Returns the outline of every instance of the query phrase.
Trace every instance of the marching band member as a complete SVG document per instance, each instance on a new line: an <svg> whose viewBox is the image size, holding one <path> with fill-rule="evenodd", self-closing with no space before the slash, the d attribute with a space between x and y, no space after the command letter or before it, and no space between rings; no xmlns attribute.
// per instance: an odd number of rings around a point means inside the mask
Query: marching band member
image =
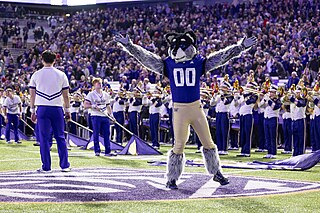
<svg viewBox="0 0 320 213"><path fill-rule="evenodd" d="M291 96L290 101L290 102L294 104L291 113L292 119L293 125L292 123L293 141L293 145L294 149L293 156L304 154L305 150L305 145L306 125L306 120L305 122L306 114L306 108L307 102L306 95L302 93L303 88L297 85L296 96Z"/></svg>
<svg viewBox="0 0 320 213"><path fill-rule="evenodd" d="M1 135L0 139L3 140L5 139L5 135L3 134L2 133L2 127L4 123L4 115L2 114L3 110L3 105L5 98L4 93L4 89L2 88L0 88L0 135Z"/></svg>
<svg viewBox="0 0 320 213"><path fill-rule="evenodd" d="M265 97L267 92L269 88L266 87L266 82L264 82L262 88L262 93L259 97L258 106L258 131L259 149L255 150L255 152L266 152L268 149L266 145L265 134L265 130L264 126L265 122L265 109L267 105L267 102Z"/></svg>
<svg viewBox="0 0 320 213"><path fill-rule="evenodd" d="M153 148L158 149L160 148L159 139L160 118L160 107L162 106L162 102L160 97L152 97L152 93L149 97L145 96L144 96L142 100L142 104L146 106L149 106L149 123L151 135L152 144ZM155 95L161 95L159 94L153 94Z"/></svg>
<svg viewBox="0 0 320 213"><path fill-rule="evenodd" d="M124 90L120 89L120 90L117 96L115 97L113 105L112 104L113 115L115 119L119 124L124 125L125 121L125 112L127 99L125 98L126 94ZM115 124L116 136L116 141L117 143L122 144L123 136L123 131L121 127L119 125Z"/></svg>
<svg viewBox="0 0 320 213"><path fill-rule="evenodd" d="M165 88L167 95L164 100L164 102L166 106L168 112L169 118L169 131L171 138L171 144L174 145L174 139L173 122L173 112L172 108L173 106L172 97L170 89L170 86L168 86Z"/></svg>
<svg viewBox="0 0 320 213"><path fill-rule="evenodd" d="M244 97L242 105L240 108L239 112L240 116L240 144L242 147L241 154L237 155L237 157L250 157L251 145L252 136L253 124L253 108L257 101L258 97L257 95L250 92L245 92L243 96ZM257 83L249 81L246 86L248 88L256 89L257 87Z"/></svg>
<svg viewBox="0 0 320 213"><path fill-rule="evenodd" d="M219 88L219 90L221 94L216 96L215 98L216 108L216 142L218 149L219 156L220 155L226 155L228 154L227 150L229 137L230 123L229 117L230 105L233 100L234 97L231 95L229 91L231 91L231 86L229 82L225 80L221 84Z"/></svg>
<svg viewBox="0 0 320 213"><path fill-rule="evenodd" d="M282 105L280 99L277 94L278 87L274 85L271 85L271 87L267 96L266 101L267 105L265 109L264 115L265 121L264 120L265 126L265 136L266 146L268 150L268 154L263 158L275 158L275 156L277 152L277 140L278 122L279 112Z"/></svg>
<svg viewBox="0 0 320 213"><path fill-rule="evenodd" d="M93 78L92 85L94 86L94 90L88 93L85 99L84 107L91 111L91 115L93 130L94 150L96 156L100 156L101 150L99 144L99 136L101 129L103 132L105 151L105 156L112 156L110 146L110 124L109 120L104 112L107 111L109 116L113 117L111 108L109 95L104 91L102 89L102 78Z"/></svg>
<svg viewBox="0 0 320 213"><path fill-rule="evenodd" d="M238 79L233 83L234 98L230 105L230 117L235 119L239 118L239 114L242 92L242 88L240 88ZM231 128L230 131L230 147L227 149L232 150L238 150L239 148L238 141L239 143L239 131Z"/></svg>
<svg viewBox="0 0 320 213"><path fill-rule="evenodd" d="M140 113L142 106L142 99L141 94L142 94L139 90L137 86L134 90L134 97L131 97L129 100L128 117L129 115L129 128L132 133L139 136L139 127L140 117Z"/></svg>
<svg viewBox="0 0 320 213"><path fill-rule="evenodd" d="M18 133L19 119L21 119L22 108L20 96L13 94L13 90L11 88L7 88L6 91L6 99L5 99L3 104L4 118L6 125L6 139L7 143L11 143L10 140L10 133L11 123L13 126L15 140L15 142L19 144L20 143Z"/></svg>
<svg viewBox="0 0 320 213"><path fill-rule="evenodd" d="M74 93L72 98L70 102L70 107L71 119L74 121L78 122L78 116L81 104L81 94L77 93ZM70 122L69 124L70 128L70 133L75 134L77 134L76 128L76 124Z"/></svg>
<svg viewBox="0 0 320 213"><path fill-rule="evenodd" d="M294 106L286 96L284 97L282 97L282 103L283 103L282 107L283 111L284 111L282 115L283 121L283 126L284 144L284 151L282 151L282 154L292 154L292 119L291 108Z"/></svg>
<svg viewBox="0 0 320 213"><path fill-rule="evenodd" d="M319 82L317 82L315 86L314 86L312 98L314 106L314 140L315 138L314 145L316 147L312 147L314 152L315 151L320 150L320 113L320 103L319 86Z"/></svg>

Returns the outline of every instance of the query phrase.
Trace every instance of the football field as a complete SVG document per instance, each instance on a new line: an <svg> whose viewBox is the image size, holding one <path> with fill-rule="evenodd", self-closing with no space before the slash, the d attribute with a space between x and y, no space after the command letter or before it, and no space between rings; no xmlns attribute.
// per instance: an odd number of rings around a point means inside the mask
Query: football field
<svg viewBox="0 0 320 213"><path fill-rule="evenodd" d="M164 186L165 166L150 166L147 161L165 161L167 152L171 146L162 146L160 150L165 155L151 156L133 156L129 155L113 157L95 156L92 150L82 150L78 148L72 148L69 152L69 159L73 170L69 173L62 173L59 169L58 155L56 145L53 145L52 154L52 165L53 173L47 174L39 174L35 171L41 166L39 148L33 146L33 142L25 141L21 144L7 144L0 140L0 212L320 212L320 168L319 164L307 171L252 170L244 169L223 169L224 172L231 182L228 186L220 186L211 180L203 167L186 167L179 183L179 190L169 191ZM252 152L252 158L239 158L235 157L240 151L231 151L228 156L221 156L222 164L233 164L255 160L268 161L261 158L265 154ZM197 148L188 146L185 150L187 160L202 161L202 155L195 152ZM290 156L278 154L276 159L284 159Z"/></svg>

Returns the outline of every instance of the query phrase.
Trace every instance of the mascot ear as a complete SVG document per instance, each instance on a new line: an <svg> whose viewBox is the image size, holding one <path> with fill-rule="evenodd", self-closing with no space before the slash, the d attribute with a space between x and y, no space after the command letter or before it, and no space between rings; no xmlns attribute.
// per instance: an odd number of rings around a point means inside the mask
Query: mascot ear
<svg viewBox="0 0 320 213"><path fill-rule="evenodd" d="M189 37L192 42L193 45L196 45L196 39L197 41L196 34L192 31L188 31L183 34L188 37Z"/></svg>
<svg viewBox="0 0 320 213"><path fill-rule="evenodd" d="M179 34L175 33L167 33L165 36L166 41L170 44L171 44L173 39Z"/></svg>

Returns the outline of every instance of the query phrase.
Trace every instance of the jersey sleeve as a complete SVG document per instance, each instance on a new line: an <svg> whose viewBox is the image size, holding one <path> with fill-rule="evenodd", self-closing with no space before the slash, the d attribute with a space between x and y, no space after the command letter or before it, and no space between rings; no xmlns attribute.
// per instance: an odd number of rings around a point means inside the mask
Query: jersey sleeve
<svg viewBox="0 0 320 213"><path fill-rule="evenodd" d="M36 89L35 75L33 74L31 77L28 87L32 89Z"/></svg>
<svg viewBox="0 0 320 213"><path fill-rule="evenodd" d="M21 101L21 98L18 96L16 96L17 98L17 103L19 104L23 103Z"/></svg>
<svg viewBox="0 0 320 213"><path fill-rule="evenodd" d="M91 92L87 94L85 98L85 100L91 103L92 104L93 104L92 93Z"/></svg>
<svg viewBox="0 0 320 213"><path fill-rule="evenodd" d="M63 76L62 89L63 90L69 89L69 82L67 77L66 74L63 73Z"/></svg>
<svg viewBox="0 0 320 213"><path fill-rule="evenodd" d="M4 107L8 107L8 102L6 97L5 99L2 106Z"/></svg>
<svg viewBox="0 0 320 213"><path fill-rule="evenodd" d="M110 105L110 97L108 93L105 93L106 105Z"/></svg>

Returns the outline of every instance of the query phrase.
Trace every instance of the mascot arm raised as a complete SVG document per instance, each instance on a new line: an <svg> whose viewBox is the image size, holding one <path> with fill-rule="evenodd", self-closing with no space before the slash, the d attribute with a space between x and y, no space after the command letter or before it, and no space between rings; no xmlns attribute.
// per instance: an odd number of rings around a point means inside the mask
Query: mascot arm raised
<svg viewBox="0 0 320 213"><path fill-rule="evenodd" d="M117 34L114 40L122 45L127 52L135 58L144 66L151 71L156 73L158 74L162 74L164 68L164 64L163 61L160 56L157 55L149 51L138 45L135 44L134 45L127 34L124 38L121 34Z"/></svg>
<svg viewBox="0 0 320 213"><path fill-rule="evenodd" d="M257 43L257 41L256 37L251 37L249 38L243 37L236 45L232 45L227 47L226 48L214 53L210 54L207 58L205 65L205 70L206 72L211 71L221 66L225 65L228 61L241 55L241 53L248 50Z"/></svg>

